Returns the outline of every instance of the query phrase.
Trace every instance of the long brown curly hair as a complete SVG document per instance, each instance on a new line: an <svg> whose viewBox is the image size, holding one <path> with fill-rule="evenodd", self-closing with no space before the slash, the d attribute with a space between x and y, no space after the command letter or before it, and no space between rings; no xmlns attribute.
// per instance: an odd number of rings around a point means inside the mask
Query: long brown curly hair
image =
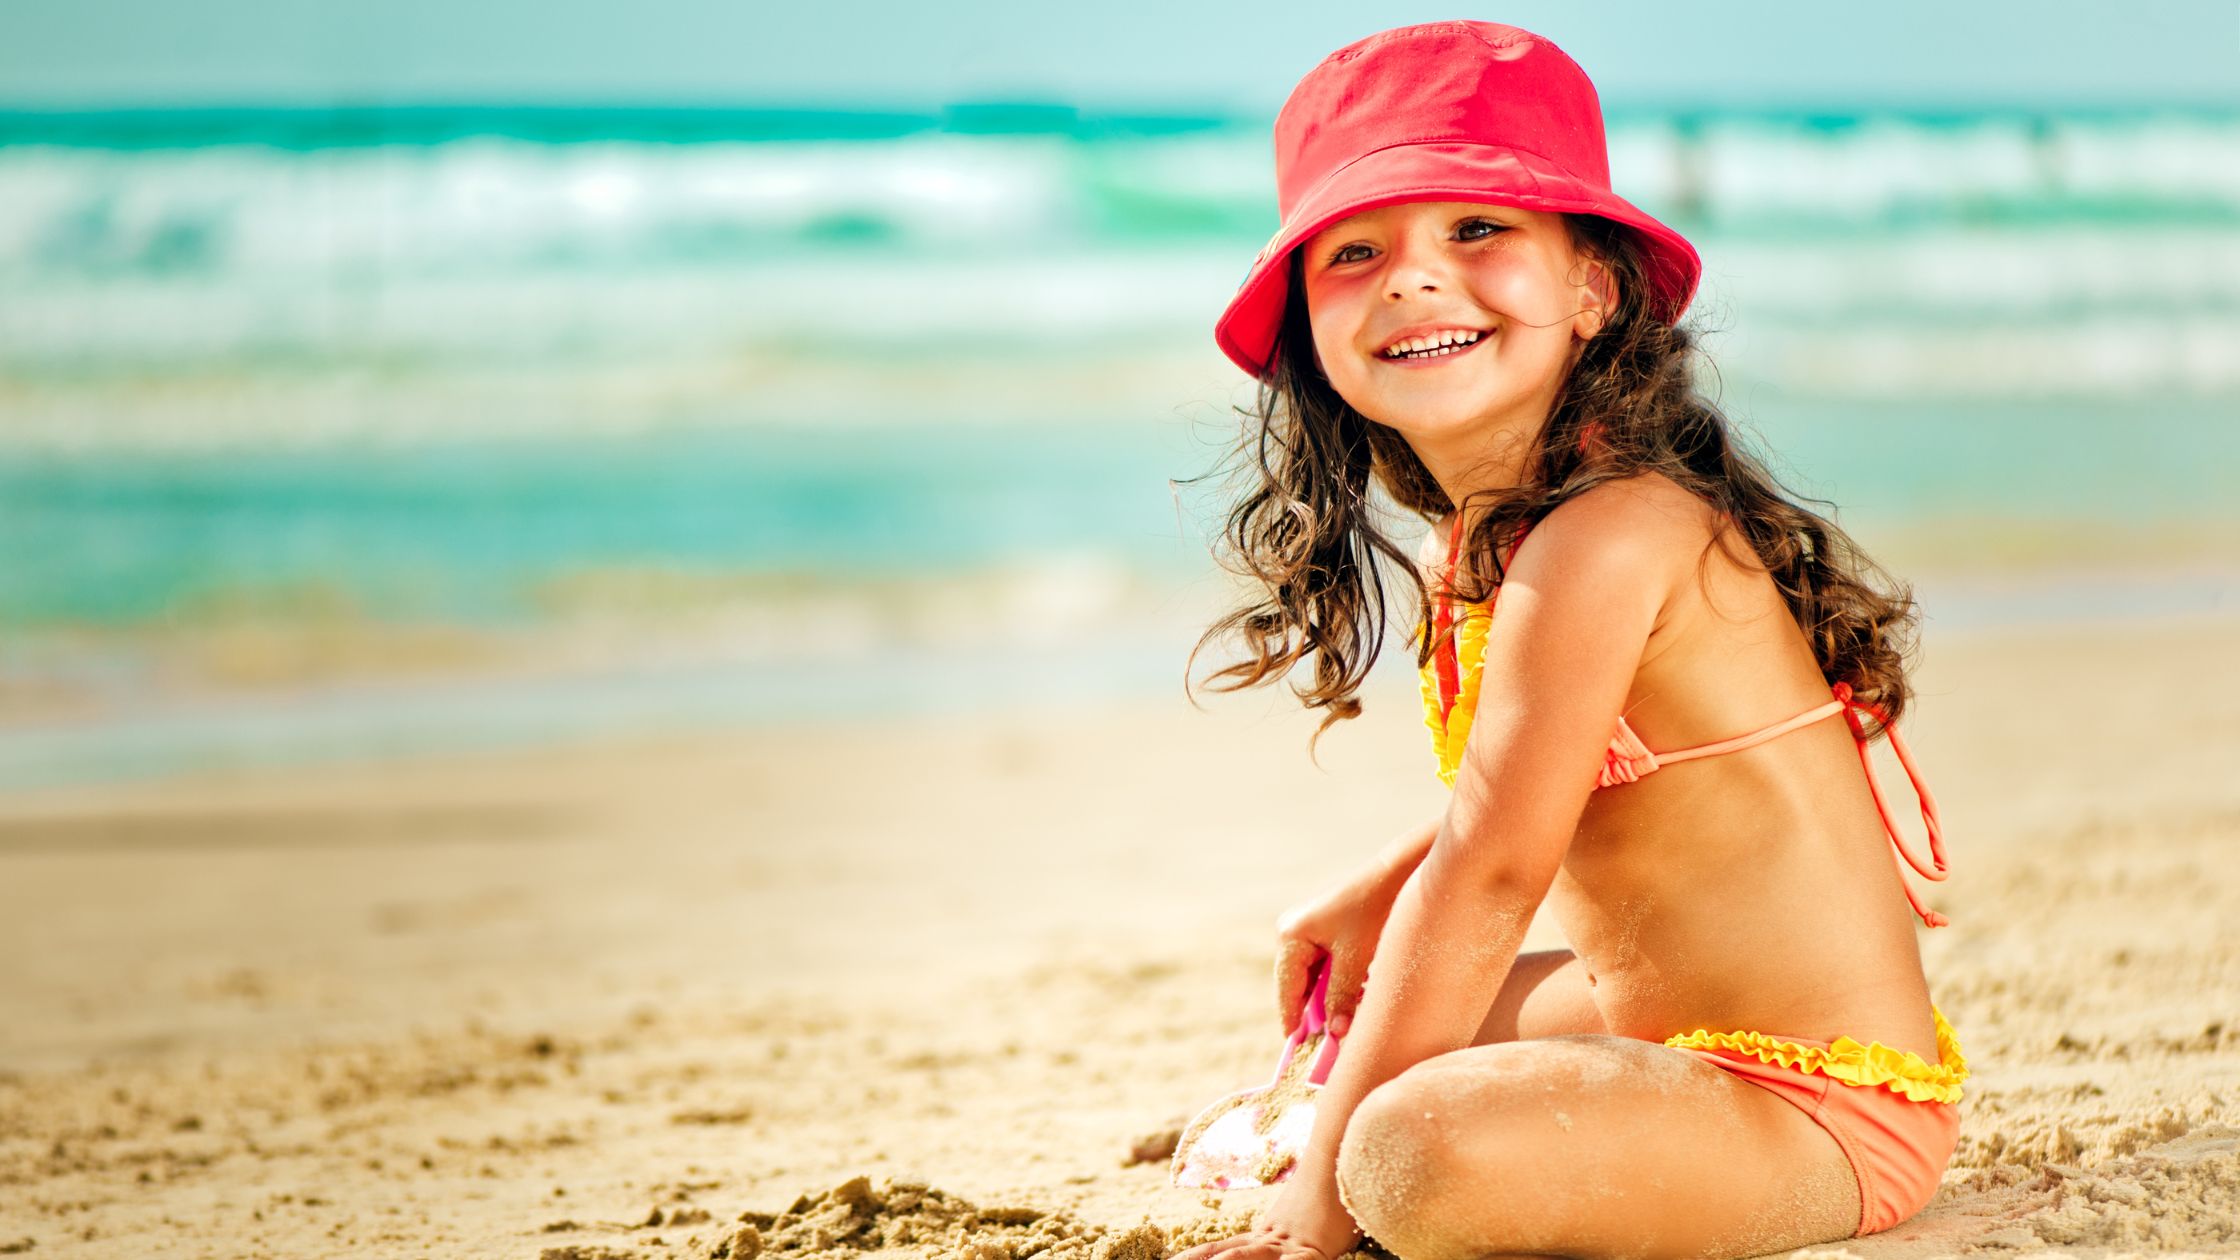
<svg viewBox="0 0 2240 1260"><path fill-rule="evenodd" d="M1830 683L1843 682L1893 724L1907 705L1916 613L1909 588L1892 580L1839 526L1784 489L1757 456L1738 443L1727 418L1694 384L1699 334L1648 314L1645 262L1628 228L1595 216L1565 214L1573 246L1612 269L1619 297L1600 331L1585 343L1526 459L1521 485L1470 495L1484 513L1464 543L1453 580L1454 598L1471 603L1488 599L1504 578L1500 551L1568 499L1606 482L1653 471L1664 474L1720 511L1712 546L1739 532L1771 575ZM1214 556L1220 567L1250 580L1258 598L1218 619L1193 646L1184 675L1208 644L1235 633L1251 655L1208 676L1205 687L1233 692L1285 677L1300 660L1313 657L1312 684L1291 688L1305 707L1327 711L1308 747L1338 720L1360 715L1359 689L1387 634L1387 570L1403 573L1416 592L1419 624L1429 625L1432 605L1414 557L1380 529L1370 498L1373 486L1401 508L1430 520L1457 508L1398 431L1360 415L1335 391L1316 362L1297 252L1272 362L1240 438L1224 461L1240 496L1230 508ZM1444 642L1425 634L1416 650L1419 669ZM1866 718L1869 736L1880 736L1884 722Z"/></svg>

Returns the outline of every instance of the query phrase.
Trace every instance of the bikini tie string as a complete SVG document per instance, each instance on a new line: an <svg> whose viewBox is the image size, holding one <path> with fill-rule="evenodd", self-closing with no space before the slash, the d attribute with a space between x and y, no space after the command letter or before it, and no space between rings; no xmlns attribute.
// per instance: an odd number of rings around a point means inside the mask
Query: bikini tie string
<svg viewBox="0 0 2240 1260"><path fill-rule="evenodd" d="M1644 775L1660 768L1660 760L1621 719L1611 747L1606 749L1604 762L1597 785L1604 788L1635 783Z"/></svg>
<svg viewBox="0 0 2240 1260"><path fill-rule="evenodd" d="M1849 683L1840 681L1833 686L1834 697L1843 704L1843 715L1853 734L1864 773L1886 833L1896 853L1924 879L1942 882L1950 872L1943 846L1940 821L1932 795L1923 780L1909 749L1886 713L1877 706L1855 699ZM1914 789L1922 810L1931 856L1928 866L1904 842L1891 814L1889 804L1875 774L1860 711L1873 716L1887 737ZM1949 918L1925 906L1900 869L1899 882L1915 912L1930 928L1948 926Z"/></svg>

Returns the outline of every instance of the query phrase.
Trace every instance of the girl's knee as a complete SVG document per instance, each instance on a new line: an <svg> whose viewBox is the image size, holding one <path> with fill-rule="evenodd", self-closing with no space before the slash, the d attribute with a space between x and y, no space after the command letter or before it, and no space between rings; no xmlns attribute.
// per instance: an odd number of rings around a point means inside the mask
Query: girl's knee
<svg viewBox="0 0 2240 1260"><path fill-rule="evenodd" d="M1493 1223L1519 1228L1521 1237L1539 1237L1545 1191L1544 1156L1577 1136L1569 1111L1580 1113L1579 1128L1592 1131L1587 1114L1592 1098L1592 1041L1566 1037L1470 1049L1417 1064L1372 1090L1355 1109L1341 1138L1336 1171L1341 1200L1363 1230L1403 1260L1446 1260L1503 1250L1486 1232Z"/></svg>
<svg viewBox="0 0 2240 1260"><path fill-rule="evenodd" d="M1444 1115L1410 1071L1373 1089L1352 1113L1340 1142L1336 1171L1340 1200L1366 1234L1404 1260L1436 1260L1447 1253L1441 1243L1444 1191L1462 1182L1457 1165L1462 1146L1458 1117Z"/></svg>
<svg viewBox="0 0 2240 1260"><path fill-rule="evenodd" d="M1387 1237L1401 1223L1405 1205L1433 1171L1423 1144L1423 1126L1404 1102L1398 1077L1374 1088L1355 1108L1342 1135L1335 1169L1340 1200L1357 1224L1369 1235L1397 1253L1397 1240Z"/></svg>

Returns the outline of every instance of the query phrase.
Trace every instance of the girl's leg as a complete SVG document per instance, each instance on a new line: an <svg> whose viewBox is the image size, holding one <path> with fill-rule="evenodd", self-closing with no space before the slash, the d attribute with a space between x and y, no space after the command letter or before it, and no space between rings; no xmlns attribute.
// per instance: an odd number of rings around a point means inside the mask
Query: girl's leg
<svg viewBox="0 0 2240 1260"><path fill-rule="evenodd" d="M1584 966L1568 948L1519 954L1472 1045L1547 1037L1571 1033L1606 1033L1608 1029L1593 1001Z"/></svg>
<svg viewBox="0 0 2240 1260"><path fill-rule="evenodd" d="M1861 1212L1856 1180L1836 1140L1797 1107L1688 1053L1647 1041L1604 1035L1567 1035L1475 1046L1420 1063L1370 1093L1353 1115L1340 1145L1338 1175L1343 1201L1367 1233L1404 1260L1481 1260L1505 1254L1667 1260L1756 1255L1851 1236Z"/></svg>

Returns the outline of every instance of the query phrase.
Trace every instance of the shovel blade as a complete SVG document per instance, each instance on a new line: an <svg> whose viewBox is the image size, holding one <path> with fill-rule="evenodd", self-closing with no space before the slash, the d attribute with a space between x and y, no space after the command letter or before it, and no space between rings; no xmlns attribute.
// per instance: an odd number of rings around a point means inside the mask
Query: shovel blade
<svg viewBox="0 0 2240 1260"><path fill-rule="evenodd" d="M1340 1039L1328 1031L1325 1013L1329 969L1326 957L1317 959L1308 972L1310 990L1297 1028L1285 1043L1269 1083L1227 1095L1202 1110L1182 1132L1170 1165L1170 1183L1181 1188L1236 1189L1272 1185L1285 1181L1313 1132L1316 1094L1334 1066Z"/></svg>
<svg viewBox="0 0 2240 1260"><path fill-rule="evenodd" d="M1274 1185L1286 1179L1312 1133L1315 1107L1313 1092L1283 1100L1272 1097L1274 1090L1266 1087L1235 1093L1209 1106L1185 1128L1172 1163L1172 1183L1180 1187L1234 1189Z"/></svg>

